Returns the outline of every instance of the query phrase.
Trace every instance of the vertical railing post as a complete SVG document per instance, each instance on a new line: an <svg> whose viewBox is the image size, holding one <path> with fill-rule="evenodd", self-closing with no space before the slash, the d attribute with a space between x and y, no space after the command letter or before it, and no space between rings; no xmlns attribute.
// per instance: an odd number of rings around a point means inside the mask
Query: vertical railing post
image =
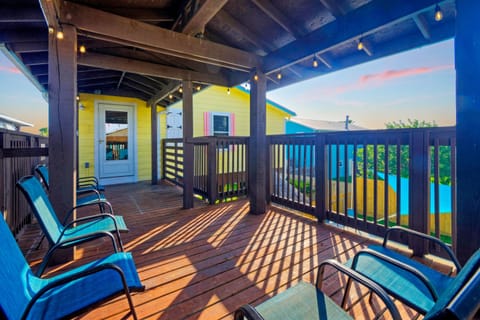
<svg viewBox="0 0 480 320"><path fill-rule="evenodd" d="M161 162L162 167L161 174L161 179L165 179L166 177L165 173L166 171L166 161L165 157L166 153L166 142L164 138L161 143L161 158L162 164Z"/></svg>
<svg viewBox="0 0 480 320"><path fill-rule="evenodd" d="M315 209L315 214L318 219L318 222L323 222L326 218L326 204L325 200L326 194L326 187L327 183L326 178L326 148L326 136L323 134L319 134L317 133L315 137L315 200L316 204Z"/></svg>
<svg viewBox="0 0 480 320"><path fill-rule="evenodd" d="M409 228L427 234L429 233L429 203L430 199L429 186L430 161L429 152L429 135L427 130L413 130L410 137L410 154L409 177ZM421 241L417 238L410 245L415 255L421 256L426 253L427 249L425 242Z"/></svg>
<svg viewBox="0 0 480 320"><path fill-rule="evenodd" d="M267 148L266 159L267 166L266 171L266 203L269 205L271 202L271 198L272 182L273 184L272 177L273 164L272 161L272 153L271 140L267 135L267 140L266 138L267 143L266 148Z"/></svg>
<svg viewBox="0 0 480 320"><path fill-rule="evenodd" d="M217 149L216 144L216 138L210 138L207 147L207 161L208 165L207 172L207 192L210 205L211 204L215 204L217 197L218 192L217 181L217 158L216 153Z"/></svg>

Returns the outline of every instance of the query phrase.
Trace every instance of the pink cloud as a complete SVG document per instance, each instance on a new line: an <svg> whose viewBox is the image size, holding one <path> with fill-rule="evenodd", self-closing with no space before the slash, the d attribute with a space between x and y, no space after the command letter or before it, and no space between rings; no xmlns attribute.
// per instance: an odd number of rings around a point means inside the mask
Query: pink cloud
<svg viewBox="0 0 480 320"><path fill-rule="evenodd" d="M3 72L15 74L21 74L20 70L18 68L14 67L12 67L0 65L0 72Z"/></svg>
<svg viewBox="0 0 480 320"><path fill-rule="evenodd" d="M426 67L421 67L408 69L394 70L387 70L381 73L369 74L361 76L357 81L343 86L339 86L326 90L324 94L335 95L340 94L349 91L358 90L363 88L369 85L380 85L385 83L385 82L401 78L413 76L435 72L445 70L453 69L455 67L452 65L440 65L442 66Z"/></svg>
<svg viewBox="0 0 480 320"><path fill-rule="evenodd" d="M386 81L394 79L423 74L449 69L453 69L453 65L442 65L444 66L427 67L423 67L407 69L399 70L388 70L381 73L365 75L359 78L359 83L366 83L374 81Z"/></svg>

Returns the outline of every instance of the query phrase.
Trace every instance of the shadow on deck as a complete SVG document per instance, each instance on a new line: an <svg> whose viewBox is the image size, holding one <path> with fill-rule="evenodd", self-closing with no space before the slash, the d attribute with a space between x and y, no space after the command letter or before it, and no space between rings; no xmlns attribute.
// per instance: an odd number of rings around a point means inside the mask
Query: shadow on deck
<svg viewBox="0 0 480 320"><path fill-rule="evenodd" d="M234 310L245 303L257 304L295 284L300 280L314 282L318 263L330 257L344 262L368 244L366 239L348 232L322 225L272 205L266 214L257 216L248 214L250 204L245 200L210 206L198 202L193 210L182 210L182 192L175 187L160 185L140 184L109 186L106 195L111 202L117 214L123 214L130 231L123 235L125 249L133 253L142 281L146 286L146 292L132 294L138 315L142 319L230 319ZM128 302L122 296L82 315L79 319L122 319L128 312ZM31 264L36 265L45 252L45 245L39 250L33 250L39 239L40 232L35 224L27 227L20 240L20 244ZM82 259L50 269L51 273L109 253L112 246L100 241L79 248ZM373 312L366 299L361 299L366 293L356 287L351 293L350 313L356 318L373 318ZM340 288L346 281L334 273L330 273L323 289L338 302L343 292ZM402 307L401 311L406 318L413 318L416 314Z"/></svg>

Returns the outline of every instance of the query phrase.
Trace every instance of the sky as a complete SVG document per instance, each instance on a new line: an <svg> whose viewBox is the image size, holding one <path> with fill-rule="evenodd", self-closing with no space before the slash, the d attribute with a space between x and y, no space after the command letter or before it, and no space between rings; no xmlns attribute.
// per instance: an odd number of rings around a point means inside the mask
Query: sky
<svg viewBox="0 0 480 320"><path fill-rule="evenodd" d="M453 39L380 59L275 90L268 93L268 98L296 112L298 117L311 119L340 121L344 120L347 114L357 125L371 129L378 129L385 128L385 123L417 119L431 122L435 121L439 126L446 126L455 125L455 80Z"/></svg>
<svg viewBox="0 0 480 320"><path fill-rule="evenodd" d="M455 79L453 39L380 59L275 90L268 93L268 98L296 112L298 117L321 120L343 121L347 114L355 124L370 129L382 129L389 122L412 119L424 120L430 122L434 121L440 126L455 125ZM0 53L0 113L24 121L34 124L34 128L29 128L29 132L38 133L40 128L48 126L48 106L38 89L4 56Z"/></svg>

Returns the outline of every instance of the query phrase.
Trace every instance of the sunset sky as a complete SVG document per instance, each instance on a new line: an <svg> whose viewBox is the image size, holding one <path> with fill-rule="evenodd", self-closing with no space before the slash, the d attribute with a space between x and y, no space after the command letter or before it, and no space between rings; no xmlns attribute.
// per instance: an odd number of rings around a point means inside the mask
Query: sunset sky
<svg viewBox="0 0 480 320"><path fill-rule="evenodd" d="M381 59L276 90L268 93L268 98L294 111L302 118L325 120L344 120L347 114L357 125L372 129L383 128L387 122L412 119L435 121L439 126L455 125L455 77L453 39L437 44ZM48 111L47 104L38 90L10 62L7 58L0 54L0 113L34 124L33 132L37 133L40 128L47 126Z"/></svg>

